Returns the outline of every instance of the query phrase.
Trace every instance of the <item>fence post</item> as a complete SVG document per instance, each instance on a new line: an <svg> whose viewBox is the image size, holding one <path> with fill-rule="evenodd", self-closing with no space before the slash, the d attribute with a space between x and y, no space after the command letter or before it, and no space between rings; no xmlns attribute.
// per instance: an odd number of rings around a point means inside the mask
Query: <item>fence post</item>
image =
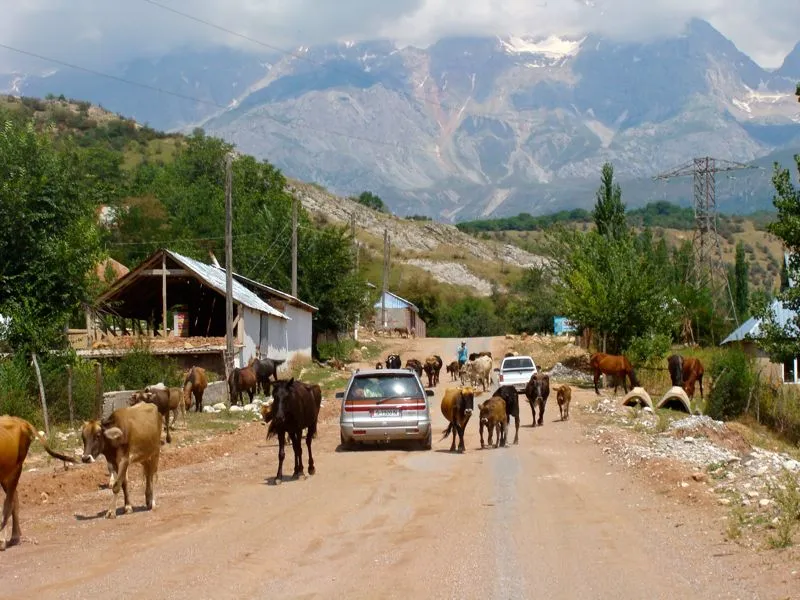
<svg viewBox="0 0 800 600"><path fill-rule="evenodd" d="M95 404L95 417L101 420L103 407L103 385L102 364L96 361L95 366L96 393Z"/></svg>
<svg viewBox="0 0 800 600"><path fill-rule="evenodd" d="M42 407L46 435L49 437L50 433L49 424L49 418L44 388L36 354L35 351L32 355L32 360L36 375L39 389L40 400Z"/></svg>
<svg viewBox="0 0 800 600"><path fill-rule="evenodd" d="M70 425L71 430L74 430L74 415L73 392L73 369L71 365L67 365L67 396L69 413Z"/></svg>

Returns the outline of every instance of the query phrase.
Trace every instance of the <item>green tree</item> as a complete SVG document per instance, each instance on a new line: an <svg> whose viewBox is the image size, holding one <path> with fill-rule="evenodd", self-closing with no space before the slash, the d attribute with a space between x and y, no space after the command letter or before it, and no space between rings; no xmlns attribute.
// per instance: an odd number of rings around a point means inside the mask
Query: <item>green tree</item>
<svg viewBox="0 0 800 600"><path fill-rule="evenodd" d="M385 204L380 197L373 193L368 191L363 191L355 200L359 203L380 212L389 212Z"/></svg>
<svg viewBox="0 0 800 600"><path fill-rule="evenodd" d="M63 329L75 307L90 300L91 272L101 256L93 202L84 192L83 182L86 175L81 157L72 144L64 142L57 151L48 137L35 131L33 123L23 124L6 121L0 131L0 231L6 232L0 238L0 313L11 319L4 335L13 349L45 351L64 340Z"/></svg>
<svg viewBox="0 0 800 600"><path fill-rule="evenodd" d="M742 322L748 318L749 314L750 301L749 286L749 265L746 258L744 245L742 241L739 241L736 247L733 286L733 291L734 304L739 321Z"/></svg>
<svg viewBox="0 0 800 600"><path fill-rule="evenodd" d="M776 193L773 203L777 210L777 219L767 226L767 231L781 240L789 253L789 263L786 270L787 286L776 295L783 305L796 314L786 322L780 323L769 305L762 306L756 315L762 319L761 331L762 337L760 342L772 359L781 362L800 354L800 288L788 286L788 281L796 281L800 272L800 190L793 185L790 169L785 169L775 162L772 180ZM800 173L800 153L794 157L798 173Z"/></svg>
<svg viewBox="0 0 800 600"><path fill-rule="evenodd" d="M625 213L625 206L622 201L622 195L620 186L614 182L614 171L612 163L605 163L602 168L601 185L596 194L596 202L592 215L599 233L604 236L618 239L628 234L628 228Z"/></svg>

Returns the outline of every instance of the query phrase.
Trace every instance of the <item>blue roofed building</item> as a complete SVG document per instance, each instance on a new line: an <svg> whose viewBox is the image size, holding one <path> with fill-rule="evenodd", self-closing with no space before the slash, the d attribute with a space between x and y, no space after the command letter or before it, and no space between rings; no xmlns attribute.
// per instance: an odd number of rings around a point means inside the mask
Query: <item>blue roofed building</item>
<svg viewBox="0 0 800 600"><path fill-rule="evenodd" d="M418 307L409 301L388 291L383 296L379 296L374 306L375 312L374 325L377 329L400 330L404 330L418 337L426 337L426 324L420 316ZM383 323L382 314L385 307L385 319Z"/></svg>

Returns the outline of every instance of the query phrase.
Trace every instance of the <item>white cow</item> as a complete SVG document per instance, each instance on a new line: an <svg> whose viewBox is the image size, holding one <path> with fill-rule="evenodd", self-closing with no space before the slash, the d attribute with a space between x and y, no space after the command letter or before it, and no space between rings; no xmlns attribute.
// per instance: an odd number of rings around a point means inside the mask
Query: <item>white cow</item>
<svg viewBox="0 0 800 600"><path fill-rule="evenodd" d="M493 362L491 358L487 356L481 356L467 363L468 372L471 383L475 388L479 383L483 388L484 393L492 382L492 378Z"/></svg>

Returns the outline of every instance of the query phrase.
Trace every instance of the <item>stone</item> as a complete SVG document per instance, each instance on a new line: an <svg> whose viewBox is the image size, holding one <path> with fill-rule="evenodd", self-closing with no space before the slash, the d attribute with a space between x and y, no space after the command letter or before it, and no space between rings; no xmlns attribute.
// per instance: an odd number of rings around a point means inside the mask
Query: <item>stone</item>
<svg viewBox="0 0 800 600"><path fill-rule="evenodd" d="M704 473L700 472L696 472L692 474L692 478L697 482L707 482L708 480L708 476Z"/></svg>
<svg viewBox="0 0 800 600"><path fill-rule="evenodd" d="M796 460L791 459L784 462L782 466L786 469L793 472L800 471L800 463Z"/></svg>
<svg viewBox="0 0 800 600"><path fill-rule="evenodd" d="M770 505L772 501L769 499L764 498L759 500L759 506L763 508L764 508Z"/></svg>
<svg viewBox="0 0 800 600"><path fill-rule="evenodd" d="M689 444L694 444L695 442L695 438L691 436L688 436L684 438L684 443Z"/></svg>
<svg viewBox="0 0 800 600"><path fill-rule="evenodd" d="M753 499L757 498L760 496L759 492L755 491L756 490L752 490L747 492L747 496Z"/></svg>
<svg viewBox="0 0 800 600"><path fill-rule="evenodd" d="M217 410L212 406L207 406L203 407L203 413L208 413L213 414L217 412Z"/></svg>
<svg viewBox="0 0 800 600"><path fill-rule="evenodd" d="M689 487L689 483L683 481L679 483L681 488L685 488Z"/></svg>
<svg viewBox="0 0 800 600"><path fill-rule="evenodd" d="M254 403L250 404L246 404L243 409L244 411L253 412L257 411L258 410L258 406Z"/></svg>
<svg viewBox="0 0 800 600"><path fill-rule="evenodd" d="M216 411L223 411L227 409L227 407L225 403L219 402L221 403L214 404L213 407Z"/></svg>
<svg viewBox="0 0 800 600"><path fill-rule="evenodd" d="M719 504L725 506L727 506L731 504L731 500L727 498L719 498L718 501Z"/></svg>
<svg viewBox="0 0 800 600"><path fill-rule="evenodd" d="M240 406L236 405L232 405L228 410L232 413L237 413L244 412L244 408Z"/></svg>

